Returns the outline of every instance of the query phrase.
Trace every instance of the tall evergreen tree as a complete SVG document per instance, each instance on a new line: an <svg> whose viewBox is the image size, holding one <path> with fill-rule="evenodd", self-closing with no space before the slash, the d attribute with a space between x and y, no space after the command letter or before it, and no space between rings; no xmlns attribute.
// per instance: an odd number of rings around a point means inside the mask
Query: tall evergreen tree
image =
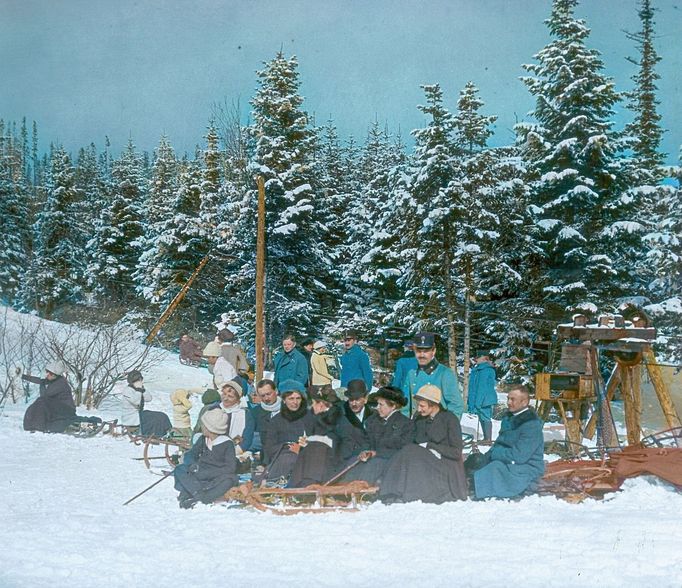
<svg viewBox="0 0 682 588"><path fill-rule="evenodd" d="M612 130L612 111L619 98L612 80L602 73L603 65L598 51L585 47L590 32L584 21L573 17L577 0L554 0L551 17L546 21L553 40L535 56L537 62L523 67L533 75L522 78L537 103L533 112L536 123L518 125L519 145L529 171L533 204L545 247L547 282L542 303L551 318L560 320L573 311L594 312L607 301L630 292L628 268L620 266L609 252L621 237L632 237L631 225L624 221L629 213L618 205L627 183L617 154L620 147Z"/></svg>
<svg viewBox="0 0 682 588"><path fill-rule="evenodd" d="M59 305L67 301L74 301L78 299L82 291L84 267L81 245L78 241L79 228L73 222L77 208L80 203L75 185L75 171L69 155L62 147L57 147L52 154L50 168L46 186L48 200L39 214L35 225L33 258L28 272L24 279L21 294L24 306L38 311L44 316L51 317Z"/></svg>

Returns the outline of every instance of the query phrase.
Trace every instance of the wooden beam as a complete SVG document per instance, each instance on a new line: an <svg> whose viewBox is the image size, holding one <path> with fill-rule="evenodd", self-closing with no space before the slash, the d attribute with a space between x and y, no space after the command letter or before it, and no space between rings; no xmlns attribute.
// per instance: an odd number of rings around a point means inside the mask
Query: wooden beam
<svg viewBox="0 0 682 588"><path fill-rule="evenodd" d="M614 341L620 339L642 339L646 341L654 341L657 335L655 328L639 328L635 327L617 328L592 326L582 327L575 327L572 325L560 325L556 328L559 339L576 339L582 341Z"/></svg>
<svg viewBox="0 0 682 588"><path fill-rule="evenodd" d="M255 376L256 382L260 381L263 376L265 357L265 321L264 304L265 282L265 191L264 180L262 176L257 176L258 196L258 203L256 269L256 314L255 337L256 372Z"/></svg>
<svg viewBox="0 0 682 588"><path fill-rule="evenodd" d="M669 428L673 428L682 426L682 424L662 375L662 373L652 349L648 349L643 353L646 364L647 370Z"/></svg>

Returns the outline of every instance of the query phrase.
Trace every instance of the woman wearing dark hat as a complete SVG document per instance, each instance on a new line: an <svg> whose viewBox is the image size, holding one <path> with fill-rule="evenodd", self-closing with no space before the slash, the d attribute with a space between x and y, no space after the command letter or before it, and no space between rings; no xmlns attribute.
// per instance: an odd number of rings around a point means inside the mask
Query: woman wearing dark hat
<svg viewBox="0 0 682 588"><path fill-rule="evenodd" d="M344 477L343 481L364 480L372 484L379 482L390 458L404 446L413 442L413 422L399 411L406 404L406 400L401 390L388 385L379 389L374 395L377 403L376 408L376 413L369 417L367 421L366 430L369 441L369 447L359 455L360 463L348 472Z"/></svg>
<svg viewBox="0 0 682 588"><path fill-rule="evenodd" d="M304 438L300 439L301 448L289 481L288 487L304 487L308 485L322 483L330 479L339 468L339 438L335 431L337 423L342 416L342 410L339 399L335 392L330 385L319 387L313 394L311 410L314 417L311 429Z"/></svg>
<svg viewBox="0 0 682 588"><path fill-rule="evenodd" d="M121 417L119 424L130 428L139 427L139 434L145 436L164 437L171 428L171 423L169 418L164 412L145 410L145 404L152 400L151 394L145 390L142 373L137 370L132 370L127 375L127 385L118 390L121 398Z"/></svg>
<svg viewBox="0 0 682 588"><path fill-rule="evenodd" d="M268 433L264 448L269 460L269 465L264 476L269 480L278 480L283 477L288 477L292 471L300 450L299 438L309 435L313 428L314 416L308 411L304 385L297 380L286 380L280 383L280 394L282 401L280 412L273 417L268 427Z"/></svg>
<svg viewBox="0 0 682 588"><path fill-rule="evenodd" d="M177 466L173 472L175 480L175 487L179 492L178 500L182 508L190 508L198 502L209 503L223 496L229 489L238 484L237 463L234 444L226 434L228 426L226 413L216 407L205 412L201 418L202 435L188 453L186 463Z"/></svg>
<svg viewBox="0 0 682 588"><path fill-rule="evenodd" d="M438 387L429 384L420 388L414 397L417 408L417 415L414 420L415 433L414 437L415 443L407 445L394 455L386 467L381 482L380 499L385 502L407 502L419 500L426 502L439 504L447 501L465 500L467 496L466 481L462 458L462 442L460 425L457 417L442 406L442 392Z"/></svg>

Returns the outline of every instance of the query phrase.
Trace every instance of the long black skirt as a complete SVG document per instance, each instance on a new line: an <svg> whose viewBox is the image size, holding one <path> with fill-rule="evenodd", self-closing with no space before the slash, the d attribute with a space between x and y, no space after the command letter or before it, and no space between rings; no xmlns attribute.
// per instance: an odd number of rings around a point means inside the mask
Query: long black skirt
<svg viewBox="0 0 682 588"><path fill-rule="evenodd" d="M61 402L45 397L40 397L28 407L25 413L23 423L24 430L46 432L63 433L75 419L76 415L75 409L71 406Z"/></svg>
<svg viewBox="0 0 682 588"><path fill-rule="evenodd" d="M449 501L462 500L467 499L466 479L463 465L461 460L454 460L437 457L427 449L418 445L412 444L404 447L391 459L383 473L379 495L382 500L408 502L420 500L424 502L439 504Z"/></svg>
<svg viewBox="0 0 682 588"><path fill-rule="evenodd" d="M206 503L210 503L217 499L222 497L227 491L238 484L238 476L225 474L218 476L210 480L200 480L194 473L190 472L187 465L182 464L177 466L173 472L175 483L175 489L179 491L178 501L181 501L190 498Z"/></svg>
<svg viewBox="0 0 682 588"><path fill-rule="evenodd" d="M144 436L162 437L165 436L172 427L170 419L164 412L157 411L144 410L140 412L140 434Z"/></svg>
<svg viewBox="0 0 682 588"><path fill-rule="evenodd" d="M334 452L329 446L324 443L318 442L311 442L306 446L301 448L297 459L293 467L289 481L288 487L298 488L307 486L311 484L320 484L329 480L338 468L336 462Z"/></svg>
<svg viewBox="0 0 682 588"><path fill-rule="evenodd" d="M360 462L350 470L341 478L339 482L344 483L352 481L361 480L368 482L370 484L376 484L382 479L384 472L390 460L388 459L375 456L366 462Z"/></svg>

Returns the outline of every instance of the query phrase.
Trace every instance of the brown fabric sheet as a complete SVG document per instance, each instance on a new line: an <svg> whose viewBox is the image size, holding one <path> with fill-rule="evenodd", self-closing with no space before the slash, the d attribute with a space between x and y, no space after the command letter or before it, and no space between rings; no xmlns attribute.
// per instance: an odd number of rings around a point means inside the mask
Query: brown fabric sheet
<svg viewBox="0 0 682 588"><path fill-rule="evenodd" d="M649 448L627 447L620 453L611 454L606 465L613 468L618 478L628 478L646 474L655 475L677 486L682 487L682 449L676 448Z"/></svg>

